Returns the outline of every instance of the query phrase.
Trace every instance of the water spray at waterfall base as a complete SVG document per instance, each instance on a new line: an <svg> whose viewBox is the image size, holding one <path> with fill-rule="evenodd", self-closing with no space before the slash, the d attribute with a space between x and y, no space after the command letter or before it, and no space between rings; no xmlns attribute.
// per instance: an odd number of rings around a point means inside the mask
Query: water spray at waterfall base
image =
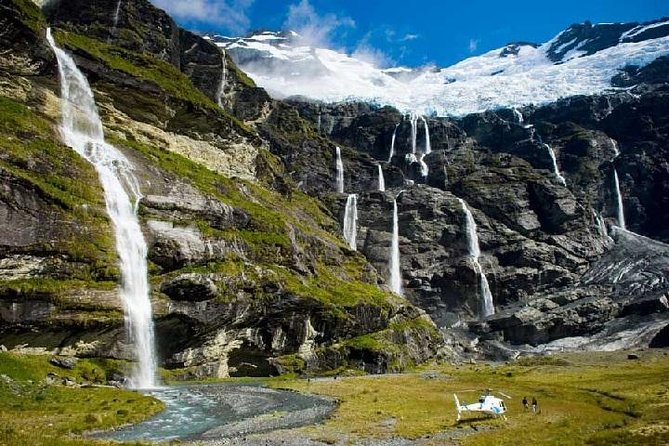
<svg viewBox="0 0 669 446"><path fill-rule="evenodd" d="M102 184L107 211L114 227L116 246L122 282L119 293L124 305L126 326L137 363L131 379L131 387L147 389L156 387L156 360L152 313L149 291L147 259L147 246L142 233L137 215L137 209L141 194L138 182L133 172L134 168L128 159L116 148L104 140L103 128L91 89L86 78L66 52L57 47L49 29L47 29L47 39L57 58L61 88L62 121L60 131L64 142L94 166Z"/></svg>

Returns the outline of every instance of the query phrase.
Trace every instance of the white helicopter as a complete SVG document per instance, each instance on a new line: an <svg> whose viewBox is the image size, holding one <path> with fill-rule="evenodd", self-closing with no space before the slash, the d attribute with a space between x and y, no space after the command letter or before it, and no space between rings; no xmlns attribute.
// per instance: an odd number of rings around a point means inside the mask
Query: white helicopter
<svg viewBox="0 0 669 446"><path fill-rule="evenodd" d="M460 421L463 412L473 412L482 413L496 417L500 416L504 419L506 419L505 413L507 410L506 406L503 400L493 395L490 389L487 389L479 398L478 402L469 404L461 404L456 394L453 394L455 401L457 413L457 420ZM506 398L511 398L511 397L500 392L499 393Z"/></svg>

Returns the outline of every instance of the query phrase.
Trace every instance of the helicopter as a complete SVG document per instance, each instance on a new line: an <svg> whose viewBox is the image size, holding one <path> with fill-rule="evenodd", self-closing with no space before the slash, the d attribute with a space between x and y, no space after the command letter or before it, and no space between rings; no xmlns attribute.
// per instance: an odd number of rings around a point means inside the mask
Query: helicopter
<svg viewBox="0 0 669 446"><path fill-rule="evenodd" d="M462 412L478 412L496 417L500 416L505 419L506 419L505 413L507 409L503 399L494 396L491 390L487 389L479 398L478 402L469 404L461 404L456 393L453 394L456 406L457 416L457 420L460 421ZM505 398L511 398L511 397L501 392L497 392Z"/></svg>

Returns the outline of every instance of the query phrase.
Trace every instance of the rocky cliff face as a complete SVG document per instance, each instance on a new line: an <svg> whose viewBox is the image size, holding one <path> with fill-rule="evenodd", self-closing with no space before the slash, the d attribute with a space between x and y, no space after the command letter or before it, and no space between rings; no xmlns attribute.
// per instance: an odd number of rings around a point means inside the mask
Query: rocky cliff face
<svg viewBox="0 0 669 446"><path fill-rule="evenodd" d="M267 150L273 142L295 139L297 130L310 127L289 106L271 101L211 43L177 27L170 17L144 0L124 1L114 22L115 1L93 3L68 0L49 2L43 13L28 0L2 2L4 32L0 43L13 55L0 66L1 159L0 163L0 343L10 348L25 345L70 354L130 359L121 305L116 289L119 274L110 225L94 169L61 142L57 130L60 109L56 63L43 37L49 24L60 46L72 54L91 84L109 142L121 149L135 166L141 183L140 217L149 248L152 297L161 361L166 367L182 367L188 375L267 375L285 371L310 372L355 367L374 372L398 370L431 357L441 341L432 321L417 308L380 287L378 274L363 256L349 250L337 234L337 223L321 203L298 190L279 159ZM315 141L324 146L333 144L314 134Z"/></svg>
<svg viewBox="0 0 669 446"><path fill-rule="evenodd" d="M294 101L302 116L310 120L320 133L347 147L343 149L348 193L358 193L359 237L358 247L386 279L392 226L392 196L398 196L402 274L407 297L426 311L443 327L478 318L481 294L477 268L467 253L465 217L458 198L465 200L477 221L481 252L480 262L491 288L498 314L483 323L470 324L484 338L520 344L542 344L561 338L600 333L597 343L600 347L615 338L620 331L649 329L645 336L628 335L618 346L647 343L667 321L665 266L667 246L635 235L640 234L667 243L667 135L666 118L668 114L666 62L662 57L641 70L628 70L630 92L570 98L543 107L492 111L459 119L427 118L432 152L422 158L429 168L428 177L422 177L418 160L411 156L412 121L391 108L377 108L363 104L328 104ZM325 179L334 177L332 170L300 169L300 160L316 157L307 147L285 158L305 179L306 190L324 197L336 214L342 215L344 198L333 195ZM635 233L612 229L619 224L614 172L618 175L627 227ZM376 192L376 163L381 164L390 192ZM416 127L418 157L424 151L426 137L421 119ZM624 269L613 258L623 253L630 261ZM395 136L394 156L389 160L393 132ZM636 278L625 282L630 273Z"/></svg>
<svg viewBox="0 0 669 446"><path fill-rule="evenodd" d="M123 1L116 23L113 19L117 2L52 1L43 14L28 0L12 0L1 4L6 31L0 39L11 55L0 64L1 157L0 172L0 343L10 347L24 344L82 355L130 358L116 288L118 277L111 230L94 170L60 142L56 129L59 111L56 64L42 36L50 23L59 44L72 54L93 87L108 140L120 148L137 167L144 197L140 207L143 230L148 240L152 295L162 363L191 375L265 375L288 371L308 372L356 367L372 372L394 371L433 356L440 342L434 323L455 339L449 351L477 350L462 339L481 338L480 353L509 354L502 343L606 348L666 343L669 250L667 229L669 82L666 57L641 68L628 67L615 79L627 92L569 98L543 107L490 111L457 119L427 117L431 152L423 156L428 139L422 119L413 120L392 108L355 103L327 104L299 100L275 101L251 82L214 44L179 28L168 16L143 0ZM405 299L388 292L393 200L398 203L401 274ZM348 193L359 194L357 251L350 250L339 235ZM497 314L481 318L481 270L486 275ZM335 194L335 146L341 146L346 194ZM477 225L480 256L473 256L464 201ZM618 178L629 233L619 229L615 172ZM379 164L385 177L386 191L377 191Z"/></svg>

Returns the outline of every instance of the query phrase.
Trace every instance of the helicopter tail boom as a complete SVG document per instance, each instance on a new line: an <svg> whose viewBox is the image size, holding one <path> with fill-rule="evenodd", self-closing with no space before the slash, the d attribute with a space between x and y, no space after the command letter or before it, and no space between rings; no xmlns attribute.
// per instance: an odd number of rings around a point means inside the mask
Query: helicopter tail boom
<svg viewBox="0 0 669 446"><path fill-rule="evenodd" d="M457 420L458 422L461 418L461 414L462 408L460 404L459 400L456 394L453 394L453 395L455 402L457 414Z"/></svg>

